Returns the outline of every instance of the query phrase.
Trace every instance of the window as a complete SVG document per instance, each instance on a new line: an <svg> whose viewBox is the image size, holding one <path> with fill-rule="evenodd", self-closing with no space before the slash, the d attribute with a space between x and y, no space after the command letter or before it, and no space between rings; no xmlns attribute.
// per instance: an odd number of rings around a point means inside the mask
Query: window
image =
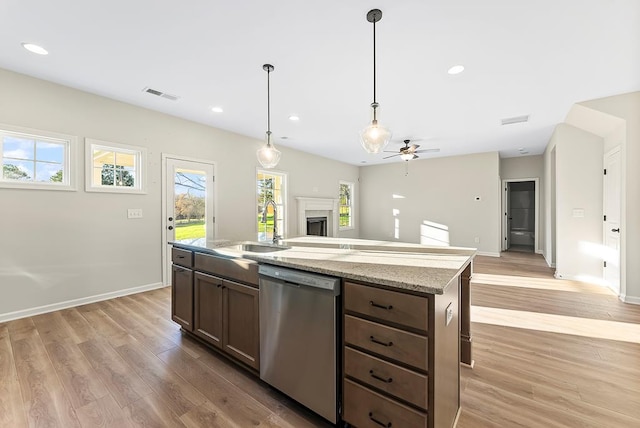
<svg viewBox="0 0 640 428"><path fill-rule="evenodd" d="M86 139L86 191L133 193L145 193L146 189L145 185L143 165L145 165L146 152L144 148Z"/></svg>
<svg viewBox="0 0 640 428"><path fill-rule="evenodd" d="M275 225L279 236L285 236L286 212L285 208L286 194L286 174L276 173L272 171L257 170L257 219L258 241L270 241L273 239L274 221L274 217L277 217ZM271 199L275 204L275 212L272 204L266 205Z"/></svg>
<svg viewBox="0 0 640 428"><path fill-rule="evenodd" d="M0 129L0 164L2 164L2 174L0 178L0 187L63 190L75 190L75 180L72 171L71 161L75 148L76 137L41 131L2 125Z"/></svg>
<svg viewBox="0 0 640 428"><path fill-rule="evenodd" d="M354 228L353 219L353 206L354 184L350 182L340 181L339 186L340 186L339 201L339 228L343 230Z"/></svg>

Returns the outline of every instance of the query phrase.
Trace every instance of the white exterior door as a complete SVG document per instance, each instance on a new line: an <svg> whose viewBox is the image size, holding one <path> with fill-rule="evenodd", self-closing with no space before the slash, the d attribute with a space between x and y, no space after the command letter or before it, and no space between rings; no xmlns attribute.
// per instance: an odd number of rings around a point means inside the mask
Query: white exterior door
<svg viewBox="0 0 640 428"><path fill-rule="evenodd" d="M212 242L215 238L214 174L214 165L210 163L163 156L164 173L163 231L164 249L163 253L164 265L163 279L165 284L169 284L171 264L171 246L167 243L176 241L191 244L204 244Z"/></svg>
<svg viewBox="0 0 640 428"><path fill-rule="evenodd" d="M621 184L620 177L620 149L619 147L612 150L604 155L604 165L605 169L604 180L604 193L603 197L604 205L604 231L603 231L605 250L604 271L603 275L610 288L619 295L620 293L620 188Z"/></svg>

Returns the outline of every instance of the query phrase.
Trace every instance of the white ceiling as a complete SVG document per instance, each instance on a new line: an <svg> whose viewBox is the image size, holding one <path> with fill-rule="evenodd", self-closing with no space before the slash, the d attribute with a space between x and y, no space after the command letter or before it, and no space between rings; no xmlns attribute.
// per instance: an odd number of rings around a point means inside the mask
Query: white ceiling
<svg viewBox="0 0 640 428"><path fill-rule="evenodd" d="M422 148L440 147L440 153L422 154L422 158L499 150L502 157L520 156L519 147L531 154L542 154L555 125L563 120L574 102L640 90L640 0L375 0L326 0L320 3L295 0L182 0L3 0L0 4L0 67L260 139L266 131L266 73L261 66L268 62L276 67L271 76L272 130L277 144L358 165L397 161L365 153L358 141L358 132L369 122L373 88L372 25L365 18L371 8L381 8L384 17L377 25L377 97L381 107L381 123L393 131L393 140L386 150L399 150L402 138L419 139ZM22 49L21 42L39 43L49 51L49 56L39 56ZM501 126L500 119L529 114L529 123ZM146 86L180 97L176 102L142 92ZM448 67L462 63L467 69L460 75L447 75ZM211 113L212 106L222 106L224 113ZM300 115L300 122L289 121L290 114Z"/></svg>

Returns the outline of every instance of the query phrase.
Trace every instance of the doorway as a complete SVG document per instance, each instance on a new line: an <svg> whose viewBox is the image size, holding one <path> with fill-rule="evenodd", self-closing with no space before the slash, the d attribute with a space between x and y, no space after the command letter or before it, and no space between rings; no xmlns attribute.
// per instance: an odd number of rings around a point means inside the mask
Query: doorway
<svg viewBox="0 0 640 428"><path fill-rule="evenodd" d="M511 251L535 253L538 249L538 225L539 211L538 178L531 179L503 180L503 187L504 191L503 198L503 251Z"/></svg>
<svg viewBox="0 0 640 428"><path fill-rule="evenodd" d="M163 201L162 208L163 276L163 283L168 286L171 269L171 246L167 242L179 242L195 245L205 245L212 242L215 238L216 233L215 220L215 196L214 163L167 155L163 155Z"/></svg>

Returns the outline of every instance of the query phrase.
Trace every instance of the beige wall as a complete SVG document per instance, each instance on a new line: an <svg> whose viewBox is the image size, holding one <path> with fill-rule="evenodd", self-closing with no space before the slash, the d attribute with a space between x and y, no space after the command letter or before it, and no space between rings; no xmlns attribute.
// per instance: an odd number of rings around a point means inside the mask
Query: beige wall
<svg viewBox="0 0 640 428"><path fill-rule="evenodd" d="M542 178L544 169L544 161L542 155L535 155L533 156L526 156L506 158L502 158L500 161L500 175L502 180L509 179L538 178Z"/></svg>
<svg viewBox="0 0 640 428"><path fill-rule="evenodd" d="M427 234L437 230L424 226L425 221L433 222L448 227L450 245L473 247L486 254L498 255L500 251L500 185L498 152L410 161L406 175L407 163L399 161L389 164L361 167L361 193L360 202L361 234L362 238L421 243ZM480 201L475 200L476 195L480 197Z"/></svg>
<svg viewBox="0 0 640 428"><path fill-rule="evenodd" d="M218 238L255 239L255 175L258 164L254 153L263 142L235 134L0 69L0 123L62 133L78 136L80 144L77 162L79 188L76 192L0 189L0 237L0 284L4 290L0 303L0 319L8 313L49 305L60 305L64 302L120 293L130 288L160 286L162 272L161 175L161 155L165 153L212 161L216 164ZM148 194L142 195L88 193L84 191L84 137L144 147L148 150ZM339 179L358 183L358 167L280 147L282 160L276 169L288 173L288 230L290 234L297 230L295 196L338 197ZM127 220L127 208L143 208L143 219ZM357 237L360 231L356 228L342 236Z"/></svg>
<svg viewBox="0 0 640 428"><path fill-rule="evenodd" d="M601 133L606 142L606 147L610 148L619 144L621 148L622 165L621 202L622 211L621 226L621 297L626 301L640 305L640 262L640 220L640 167L640 101L640 91L626 94L598 99L580 103L581 106L599 113L596 120L583 120L580 126L589 127L595 122L609 124L592 131Z"/></svg>

